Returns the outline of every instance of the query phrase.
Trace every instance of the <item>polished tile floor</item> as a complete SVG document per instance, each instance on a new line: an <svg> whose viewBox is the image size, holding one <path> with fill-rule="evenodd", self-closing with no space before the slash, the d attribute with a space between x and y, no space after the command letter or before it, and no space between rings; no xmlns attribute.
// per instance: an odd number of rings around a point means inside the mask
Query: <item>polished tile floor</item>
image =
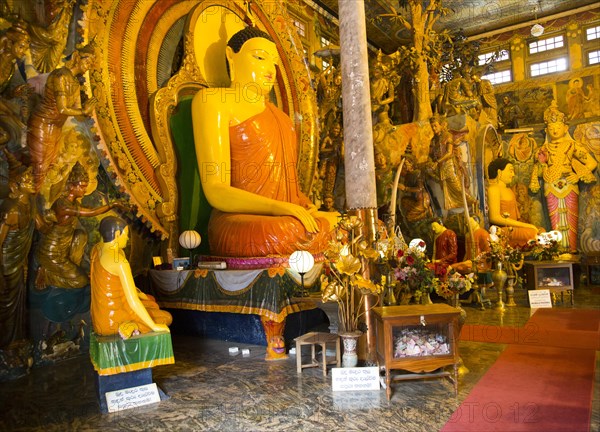
<svg viewBox="0 0 600 432"><path fill-rule="evenodd" d="M265 362L265 347L204 339L173 334L176 364L154 368L154 380L171 398L160 403L110 414L100 414L96 397L93 371L88 358L84 356L49 367L36 368L26 377L0 385L0 431L174 431L371 431L436 431L443 427L453 412L504 349L505 345L473 342L460 342L460 354L469 372L460 378L458 398L454 396L452 384L444 380L410 381L396 384L391 401L387 402L385 390L355 393L332 392L330 374L326 379L319 368L306 369L297 375L295 355L283 361ZM516 294L518 306L502 313L492 310L481 311L466 305L467 323L520 326L526 322L530 314L523 291ZM600 308L600 287L581 287L576 290L574 308ZM600 431L600 379L596 373L591 431ZM232 346L250 349L250 356L230 356L228 349ZM597 356L596 371L600 370L600 356ZM567 304L556 307L573 307Z"/></svg>

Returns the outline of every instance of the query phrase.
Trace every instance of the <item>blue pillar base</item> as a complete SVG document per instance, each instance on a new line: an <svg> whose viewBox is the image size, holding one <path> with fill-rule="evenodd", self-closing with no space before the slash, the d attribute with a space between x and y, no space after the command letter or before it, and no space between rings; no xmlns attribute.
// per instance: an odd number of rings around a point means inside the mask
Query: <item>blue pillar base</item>
<svg viewBox="0 0 600 432"><path fill-rule="evenodd" d="M152 383L152 369L149 368L112 375L99 376L97 372L94 373L96 384L97 396L100 406L101 413L108 413L108 408L105 395L109 392L150 384ZM157 386L161 401L169 399L169 396L167 395Z"/></svg>

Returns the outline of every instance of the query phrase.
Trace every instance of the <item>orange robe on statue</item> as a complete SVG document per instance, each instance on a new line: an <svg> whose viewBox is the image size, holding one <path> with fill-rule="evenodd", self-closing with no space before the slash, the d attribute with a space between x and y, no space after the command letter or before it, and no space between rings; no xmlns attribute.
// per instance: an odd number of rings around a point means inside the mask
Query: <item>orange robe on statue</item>
<svg viewBox="0 0 600 432"><path fill-rule="evenodd" d="M300 190L297 174L297 153L296 135L290 118L271 103L267 103L266 110L230 128L231 165L231 186L276 200L290 202L306 208L311 202ZM213 209L209 225L209 238L211 253L218 256L243 257L261 257L271 255L288 255L297 250L306 250L314 254L325 250L328 244L331 229L327 220L320 218L316 219L320 229L318 233L307 233L301 222L292 216L276 216L228 213Z"/></svg>
<svg viewBox="0 0 600 432"><path fill-rule="evenodd" d="M525 246L530 239L535 239L538 233L536 229L521 227L511 227L512 229L509 234L509 244L514 247ZM512 201L500 200L500 208L501 214L508 213L510 218L518 221L520 217L516 201Z"/></svg>
<svg viewBox="0 0 600 432"><path fill-rule="evenodd" d="M96 334L104 336L117 334L119 330L119 325L129 321L137 324L140 333L147 333L153 331L141 321L133 311L128 303L118 275L114 275L103 268L100 262L100 256L94 248L92 253L90 277L91 281L91 313L93 329ZM170 325L173 319L169 312L160 310L158 305L150 295L146 300L140 299L142 303L155 323L160 324Z"/></svg>

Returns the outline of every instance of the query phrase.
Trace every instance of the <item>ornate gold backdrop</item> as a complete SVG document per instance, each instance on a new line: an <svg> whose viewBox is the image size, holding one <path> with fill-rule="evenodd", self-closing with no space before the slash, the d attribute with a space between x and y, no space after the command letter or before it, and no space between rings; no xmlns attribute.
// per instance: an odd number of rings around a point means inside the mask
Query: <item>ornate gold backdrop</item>
<svg viewBox="0 0 600 432"><path fill-rule="evenodd" d="M151 230L170 240L172 246L176 245L178 193L175 177L177 164L170 138L164 134L165 121L176 106L177 99L156 98L160 87L179 86L186 82L188 88L193 87L192 79L198 87L209 86L209 81L202 73L202 59L194 59L193 30L202 38L201 30L191 26L187 17L199 17L200 11L213 7L225 8L242 19L247 13L248 8L258 27L268 32L276 41L280 49L281 62L276 102L294 120L299 140L300 185L305 193L310 190L317 159L316 132L316 102L309 73L305 63L302 44L295 33L283 3L255 1L249 5L240 0L183 1L179 0L90 0L84 16L84 36L86 40L95 39L98 46L96 64L90 72L90 83L93 95L99 100L95 115L99 140L98 145L105 155L104 165L121 191L127 193L138 208L138 214ZM184 45L183 58L177 79L172 78L171 67L176 61L178 46L183 39ZM152 127L152 118L162 122L163 133Z"/></svg>

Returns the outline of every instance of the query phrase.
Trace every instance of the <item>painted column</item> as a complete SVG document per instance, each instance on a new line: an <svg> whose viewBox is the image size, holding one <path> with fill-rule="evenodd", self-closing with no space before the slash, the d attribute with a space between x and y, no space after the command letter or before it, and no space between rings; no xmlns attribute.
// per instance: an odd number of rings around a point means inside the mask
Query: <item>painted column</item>
<svg viewBox="0 0 600 432"><path fill-rule="evenodd" d="M339 14L343 112L345 160L345 175L346 197L347 207L351 210L377 207L372 128L369 78L364 0L343 0L339 2Z"/></svg>
<svg viewBox="0 0 600 432"><path fill-rule="evenodd" d="M568 44L570 69L573 70L582 69L584 64L584 53L582 47L582 30L578 23L570 23L567 27L567 39L566 43Z"/></svg>
<svg viewBox="0 0 600 432"><path fill-rule="evenodd" d="M342 0L338 2L340 37L344 139L345 185L347 206L350 214L357 214L363 222L363 238L372 243L375 239L377 216L376 183L375 174L369 77L364 0ZM375 363L375 347L374 320L370 310L376 301L376 296L365 296L365 322L367 326L366 343L366 364ZM363 276L369 278L369 269L363 265ZM359 345L359 355L361 350Z"/></svg>
<svg viewBox="0 0 600 432"><path fill-rule="evenodd" d="M525 56L526 44L524 40L519 37L515 37L511 42L510 46L511 52L511 56L513 77L513 81L521 81L525 80L526 74Z"/></svg>

